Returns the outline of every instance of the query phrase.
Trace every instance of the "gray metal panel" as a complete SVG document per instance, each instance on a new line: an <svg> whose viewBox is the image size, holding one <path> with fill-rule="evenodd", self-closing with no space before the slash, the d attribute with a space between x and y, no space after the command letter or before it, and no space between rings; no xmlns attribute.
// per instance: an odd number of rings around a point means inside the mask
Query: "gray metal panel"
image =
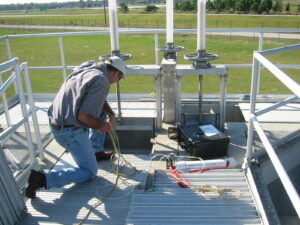
<svg viewBox="0 0 300 225"><path fill-rule="evenodd" d="M35 224L71 224L78 223L87 213L89 208L99 200L97 199L110 191L117 177L112 172L111 165L109 161L98 163L99 169L97 178L91 182L82 183L76 185L72 184L62 188L38 191L36 199L27 201L28 214L22 222L21 225ZM105 199L103 204L95 208L92 212L89 218L84 224L106 224L121 225L125 224L125 220L127 215L131 196L134 189L144 185L146 181L146 172L149 168L149 156L143 155L124 155L125 159L136 167L141 172L138 172L133 176L127 179L123 178L119 180L118 187L109 197ZM70 154L65 154L61 159L54 169L55 170L68 167L75 164Z"/></svg>
<svg viewBox="0 0 300 225"><path fill-rule="evenodd" d="M21 196L15 180L9 167L3 152L3 149L0 149L0 194L1 198L0 203L0 224L6 225L10 225L17 224L20 220L24 214L26 209L24 202Z"/></svg>
<svg viewBox="0 0 300 225"><path fill-rule="evenodd" d="M240 190L242 194L238 200L208 199L191 189L183 188L179 187L172 177L168 173L166 170L156 170L152 191L146 192L142 194L137 192L133 194L127 220L127 225L143 225L150 224L161 225L165 224L180 225L204 224L227 225L247 224L251 225L258 224L262 224L246 180L244 174L241 169L225 169L223 170L213 170L201 173L182 173L182 176L189 181L191 185L197 186L207 184L216 186L219 188L231 188ZM213 198L214 194L207 194L208 196Z"/></svg>

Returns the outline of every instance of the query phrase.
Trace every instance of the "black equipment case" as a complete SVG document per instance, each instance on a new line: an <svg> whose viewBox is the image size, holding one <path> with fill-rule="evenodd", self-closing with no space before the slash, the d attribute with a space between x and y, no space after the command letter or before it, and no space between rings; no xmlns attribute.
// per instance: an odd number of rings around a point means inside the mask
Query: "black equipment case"
<svg viewBox="0 0 300 225"><path fill-rule="evenodd" d="M181 147L187 151L189 155L199 157L203 159L212 159L227 156L228 150L228 145L230 141L229 137L215 128L212 124L211 126L215 132L208 135L205 131L201 129L202 125L196 124L189 125L178 125L178 141Z"/></svg>

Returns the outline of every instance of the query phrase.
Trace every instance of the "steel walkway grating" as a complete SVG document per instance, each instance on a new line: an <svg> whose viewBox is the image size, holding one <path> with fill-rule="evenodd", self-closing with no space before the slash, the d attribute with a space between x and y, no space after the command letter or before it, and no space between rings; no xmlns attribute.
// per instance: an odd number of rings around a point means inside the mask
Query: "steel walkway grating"
<svg viewBox="0 0 300 225"><path fill-rule="evenodd" d="M241 169L229 169L225 170L213 170L201 173L183 174L183 177L189 181L191 185L197 186L207 184L216 186L220 188L231 188L240 190L242 194L238 200L211 199L211 200L205 198L200 194L191 189L180 188L166 170L159 170L155 172L153 187L152 191L141 193L134 193L132 197L131 203L126 222L127 225L163 225L167 224L174 225L191 225L195 224L208 225L239 225L243 224L254 225L262 224L261 220L259 216L245 177Z"/></svg>
<svg viewBox="0 0 300 225"><path fill-rule="evenodd" d="M91 206L98 202L99 198L108 193L113 187L115 182L116 176L112 171L111 163L108 161L98 162L98 176L95 180L75 185L71 184L62 188L37 191L37 198L26 202L27 213L20 225L39 224L78 224L87 213ZM104 203L93 209L91 215L83 224L124 225L126 219L133 190L145 187L148 175L145 171L149 171L150 160L148 155L135 155L123 154L124 158L139 170L135 175L128 178L120 178L116 190L109 195L104 201ZM75 164L70 154L65 154L60 160L53 170L69 167L67 166ZM128 173L124 170L123 172Z"/></svg>

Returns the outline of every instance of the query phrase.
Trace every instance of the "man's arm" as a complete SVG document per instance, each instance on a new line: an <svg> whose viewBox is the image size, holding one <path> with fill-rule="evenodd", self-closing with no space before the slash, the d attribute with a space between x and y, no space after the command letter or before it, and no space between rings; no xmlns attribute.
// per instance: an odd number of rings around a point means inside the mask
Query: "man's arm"
<svg viewBox="0 0 300 225"><path fill-rule="evenodd" d="M104 112L108 115L109 119L108 121L111 125L114 130L116 127L116 123L115 114L113 110L111 108L107 101L105 101L102 109L103 109Z"/></svg>
<svg viewBox="0 0 300 225"><path fill-rule="evenodd" d="M111 108L107 101L105 101L103 107L103 111L109 116L115 116L115 114L113 110Z"/></svg>
<svg viewBox="0 0 300 225"><path fill-rule="evenodd" d="M110 132L111 130L110 123L105 121L101 122L97 121L95 117L89 114L83 112L79 112L77 118L78 120L87 126L87 127L96 129L101 132Z"/></svg>

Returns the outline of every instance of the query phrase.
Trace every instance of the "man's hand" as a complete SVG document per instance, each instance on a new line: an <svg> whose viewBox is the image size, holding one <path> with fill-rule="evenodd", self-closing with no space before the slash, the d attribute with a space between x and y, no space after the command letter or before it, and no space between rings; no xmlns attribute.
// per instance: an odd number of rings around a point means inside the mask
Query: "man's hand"
<svg viewBox="0 0 300 225"><path fill-rule="evenodd" d="M112 129L110 123L106 121L102 122L102 123L101 127L96 130L102 133L110 132Z"/></svg>
<svg viewBox="0 0 300 225"><path fill-rule="evenodd" d="M112 129L115 129L116 127L116 120L115 115L109 115L108 120L107 118L107 122L111 125Z"/></svg>

